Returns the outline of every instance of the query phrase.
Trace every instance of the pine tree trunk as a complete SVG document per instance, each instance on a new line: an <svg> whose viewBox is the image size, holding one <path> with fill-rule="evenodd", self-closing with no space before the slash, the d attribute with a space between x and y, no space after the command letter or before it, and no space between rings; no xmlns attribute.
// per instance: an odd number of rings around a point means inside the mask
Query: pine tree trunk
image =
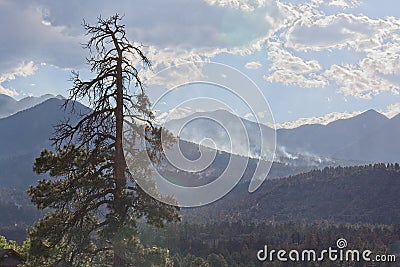
<svg viewBox="0 0 400 267"><path fill-rule="evenodd" d="M117 218L117 230L121 229L123 226L125 214L125 210L124 191L126 186L125 169L123 149L123 143L122 145L123 137L123 88L122 65L122 53L119 49L118 43L116 47L118 51L119 58L117 64L117 79L116 86L117 84L116 95L116 132L114 172L115 178L115 192L114 197L115 207L115 211ZM122 251L115 251L119 249L114 246L114 260L113 267L125 267L126 265L125 260L120 256L125 253Z"/></svg>

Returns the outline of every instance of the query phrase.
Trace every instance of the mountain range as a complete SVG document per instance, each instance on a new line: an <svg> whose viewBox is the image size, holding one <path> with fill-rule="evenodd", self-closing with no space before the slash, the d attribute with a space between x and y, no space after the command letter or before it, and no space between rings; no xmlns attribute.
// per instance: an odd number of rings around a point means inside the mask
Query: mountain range
<svg viewBox="0 0 400 267"><path fill-rule="evenodd" d="M283 160L319 162L332 160L356 160L364 163L373 162L395 162L400 161L400 142L396 142L397 136L400 136L400 114L390 119L374 110L369 110L359 115L351 118L338 120L325 125L315 124L305 125L292 129L276 129L276 148L275 161ZM236 154L258 158L260 151L260 133L262 133L264 145L269 145L274 136L272 128L241 118L250 143L250 150L239 145L235 145L236 140L243 140L247 138L237 134L242 126L233 114L223 110L219 110L211 112L194 113L186 118L168 121L165 125L171 132L190 142L199 143L205 137L214 140L218 149ZM221 125L227 125L229 132ZM230 145L233 139L233 146ZM234 126L232 122L237 122ZM269 147L264 149L268 151Z"/></svg>
<svg viewBox="0 0 400 267"><path fill-rule="evenodd" d="M270 176L276 178L327 166L344 166L357 165L373 162L393 162L400 161L400 143L395 141L400 134L400 115L390 119L372 109L353 118L335 121L327 125L306 125L293 129L277 129L276 134L277 142L275 160ZM69 109L60 109L64 101L61 97L52 97L46 95L38 98L30 98L18 101L2 96L2 100L7 99L6 103L26 103L25 109L7 117L0 119L0 180L4 185L25 187L35 182L34 175L32 171L32 163L42 149L51 147L51 137L54 131L54 126L68 117L73 121L79 118L78 113L88 109L83 105L76 102L76 113L71 115ZM226 134L221 126L207 119L199 120L192 118L201 117L211 117L217 119L222 125L231 123L230 127L234 130L236 125L230 122L237 122L238 118L226 111L218 110L210 113L194 114L187 118L192 125L188 127L189 131L181 131L181 142L188 141L185 150L190 151L195 151L198 143L206 137L214 140L220 152L219 156L210 173L218 174L217 168L221 170L229 157L229 153L222 153L227 150L225 146ZM248 120L240 119L249 134L251 155L245 153L234 139L238 136L235 131L229 133L233 141L233 153L242 156L255 156L260 152L257 141L261 130L262 136L272 137L273 130L266 125L258 124ZM175 133L182 121L172 120L165 126ZM207 177L206 181L211 180L215 177ZM199 177L205 177L203 172Z"/></svg>
<svg viewBox="0 0 400 267"><path fill-rule="evenodd" d="M0 118L0 180L2 184L12 187L21 187L25 188L36 181L37 177L32 171L32 165L34 160L39 154L42 149L51 147L51 143L50 139L54 131L54 126L69 117L72 122L80 117L77 115L81 112L87 111L87 107L79 103L76 103L75 110L75 114L70 114L70 108L65 110L60 107L64 104L64 100L59 97L54 97L46 99L51 96L47 95L39 98L31 98L32 101L24 100L23 103L37 103L40 98L43 102L4 118ZM272 177L281 177L312 169L328 166L345 165L356 165L358 158L350 158L346 161L335 159L322 158L317 154L313 155L295 156L286 151L285 154L280 154L273 166ZM225 140L222 138L218 139L220 129L213 129L213 125L197 125L197 130L192 133L192 137L199 136L199 139L189 140L186 151L195 151L197 148L196 142L201 138L208 137L218 141ZM257 136L256 132L252 128L260 129L268 134L272 133L271 129L264 125L258 125L250 121L242 119L251 134L251 138L255 140ZM229 157L229 153L220 153L219 159L211 168L215 169L211 173L217 174L216 169L223 169L221 162L226 162ZM217 110L213 115L219 117L219 120L235 121L232 114L225 111ZM290 138L285 131L284 138L288 139L287 151L294 151L290 153L301 152L299 147L294 147L295 142L290 143ZM300 127L299 132L296 136L296 129L288 131L300 141L303 129ZM252 147L256 153L257 145L252 143ZM364 116L363 120L368 121L370 116ZM9 100L9 103L14 103L22 101ZM306 127L311 129L315 127L314 124ZM278 130L278 141L281 131ZM289 149L290 145L296 149ZM215 177L209 177L207 179L212 179ZM301 144L306 143L303 140ZM234 141L234 147L237 147ZM340 126L345 128L348 126ZM201 123L208 123L203 121Z"/></svg>

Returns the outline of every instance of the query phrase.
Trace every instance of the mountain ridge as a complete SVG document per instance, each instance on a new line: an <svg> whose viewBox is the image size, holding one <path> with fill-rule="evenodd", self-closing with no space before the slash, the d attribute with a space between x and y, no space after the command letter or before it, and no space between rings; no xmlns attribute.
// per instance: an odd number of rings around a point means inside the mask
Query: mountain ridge
<svg viewBox="0 0 400 267"><path fill-rule="evenodd" d="M398 197L398 192L400 188L400 169L399 164L375 164L371 165L344 167L329 167L279 179L265 181L257 191L251 194L247 193L247 184L240 184L220 200L211 204L198 208L184 209L183 218L191 222L212 223L222 220L227 221L263 222L267 221L274 222L282 222L303 221L310 222L327 221L341 223L359 223L388 224L397 223L400 219L400 211Z"/></svg>
<svg viewBox="0 0 400 267"><path fill-rule="evenodd" d="M55 96L51 94L45 94L41 96L37 97L30 96L17 100L9 96L4 94L0 94L0 119L3 118L10 116L19 112L33 107L51 98L64 99L64 97L60 95Z"/></svg>
<svg viewBox="0 0 400 267"><path fill-rule="evenodd" d="M392 147L388 146L386 142L393 140L395 134L400 134L400 123L396 122L400 119L400 115L390 118L372 109L370 109L356 116L349 118L334 121L326 125L320 124L307 124L291 129L276 129L276 154L278 158L283 156L294 155L293 157L305 156L309 155L328 158L332 158L350 160L360 160L364 162L373 162L378 161L391 162L400 161L400 155L396 152L400 147L396 145ZM208 137L216 141L218 149L232 153L251 157L259 152L258 150L246 151L228 151L223 148L229 148L227 135L223 133L224 129L216 129L222 126L215 126L203 119L194 119L197 117L205 117L216 118L220 121L222 125L231 123L238 119L231 112L218 110L213 112L203 112L192 114L187 117L169 121L164 126L173 132L181 134L181 138L190 142L199 143L204 137ZM273 134L271 134L272 128L263 124L257 124L254 122L243 118L239 118L245 126L252 147L258 148L261 141L256 139L260 134L260 129L264 136L272 138ZM379 152L370 151L370 153L353 153L349 149L366 146L363 140L368 140L368 143L374 142L376 147ZM191 121L184 126L193 126L192 129L185 130L182 126L184 121ZM387 153L383 153L379 147L387 147ZM391 129L389 133L383 129Z"/></svg>
<svg viewBox="0 0 400 267"><path fill-rule="evenodd" d="M54 131L53 127L67 117L67 113L60 107L64 104L63 100L56 98L50 98L35 106L25 110L20 111L10 116L0 119L0 148L0 180L3 186L20 187L26 188L27 185L35 183L35 178L38 178L32 170L32 166L35 158L39 155L41 150L51 148L52 141L49 140ZM76 109L78 113L88 108L77 102ZM71 116L71 123L78 119L78 114L75 114L75 116ZM70 106L68 106L66 111L70 110Z"/></svg>

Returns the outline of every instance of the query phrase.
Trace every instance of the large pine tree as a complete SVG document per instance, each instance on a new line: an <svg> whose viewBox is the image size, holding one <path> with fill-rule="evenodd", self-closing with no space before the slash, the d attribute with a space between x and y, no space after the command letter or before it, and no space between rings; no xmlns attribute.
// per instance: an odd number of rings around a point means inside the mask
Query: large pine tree
<svg viewBox="0 0 400 267"><path fill-rule="evenodd" d="M154 118L139 75L139 68L150 67L150 63L140 48L127 40L125 26L120 24L121 19L118 14L107 19L100 18L95 26L83 23L90 38L85 47L90 51L88 63L96 77L85 82L80 78L79 73L73 73L73 87L70 91L70 95L64 107L73 108L75 102L84 98L89 102L90 111L82 115L80 120L76 123L65 122L57 126L54 139L55 151L44 150L34 164L34 169L38 174L47 173L53 178L39 181L38 185L31 187L28 192L38 208L50 210L30 231L31 247L29 264L39 266L122 266L142 266L149 255L161 264L164 260L155 256L166 252L161 251L147 250L138 242L137 235L136 222L144 218L148 223L161 227L164 223L179 220L175 207L160 203L145 193L135 182L136 177L142 179L144 174L151 176L147 165L139 164L135 168L128 170L123 147L124 131L129 125L134 140L140 133L137 129L146 128L147 150L155 161L162 152L159 145L161 130L152 125ZM146 177L150 182L152 177Z"/></svg>

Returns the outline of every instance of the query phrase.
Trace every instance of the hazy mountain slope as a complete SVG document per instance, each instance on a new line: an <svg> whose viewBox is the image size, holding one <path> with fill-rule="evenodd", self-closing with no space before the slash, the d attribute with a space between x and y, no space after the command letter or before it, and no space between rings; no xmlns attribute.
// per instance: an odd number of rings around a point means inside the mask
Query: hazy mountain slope
<svg viewBox="0 0 400 267"><path fill-rule="evenodd" d="M178 136L182 139L196 143L200 143L205 138L210 138L218 145L217 149L227 152L252 157L258 157L260 154L261 140L261 133L263 137L263 145L264 151L273 151L272 147L275 136L274 131L270 128L262 124L258 124L244 119L240 119L228 111L222 110L217 110L212 112L201 112L193 114L181 119L168 121L164 126L174 134ZM245 144L249 140L250 152Z"/></svg>
<svg viewBox="0 0 400 267"><path fill-rule="evenodd" d="M17 113L6 118L0 119L0 180L3 186L14 187L16 186L25 189L36 181L37 177L32 170L32 165L34 160L43 148L50 148L51 143L50 139L54 131L53 126L71 115L68 110L64 111L61 107L64 101L56 98L52 98L32 108ZM214 163L206 170L202 173L194 175L186 173L180 173L181 180L185 180L195 184L201 183L203 184L207 181L214 180L224 169L231 155L227 153L217 153L217 157ZM303 162L300 164L292 164L288 166L283 163L274 163L269 177L277 178L306 171L316 167L322 167L336 164L329 162L314 164L309 164L309 162ZM193 143L180 141L185 154L197 158L198 145ZM257 163L257 160L250 160L244 179L250 179L251 175ZM175 170L169 170L165 169L166 174L170 176L173 175L177 176ZM77 102L76 107L78 112L86 108ZM77 119L77 115L72 115L72 120ZM251 122L246 121L247 124L251 126ZM193 178L192 180L188 179L189 176Z"/></svg>
<svg viewBox="0 0 400 267"><path fill-rule="evenodd" d="M62 99L64 97L60 96L56 96L56 97L50 94L48 94L38 97L26 97L18 101L13 98L3 94L0 94L0 118L8 117L9 116L23 110L30 108L43 102L49 99L54 98Z"/></svg>
<svg viewBox="0 0 400 267"><path fill-rule="evenodd" d="M14 110L15 110L14 106L15 106L17 101L11 97L8 96L3 94L0 94L0 118L8 116L15 112Z"/></svg>
<svg viewBox="0 0 400 267"><path fill-rule="evenodd" d="M400 144L399 140L400 132L400 115L398 115L391 119L386 123L376 128L376 130L368 134L362 135L361 138L337 151L334 155L335 157L344 158L356 158L362 160L367 159L376 162L384 160L388 162L400 162Z"/></svg>
<svg viewBox="0 0 400 267"><path fill-rule="evenodd" d="M179 170L165 159L163 159L158 169L158 171L171 181L182 186L201 186L216 180L226 169L230 160L233 158L241 158L243 161L247 158L239 155L235 155L222 151L216 151L214 161L205 169L199 172L192 172ZM320 169L329 166L347 166L352 163L355 165L360 162L350 161L332 161L314 162L294 160L292 161L286 160L289 162L273 162L273 163L267 177L269 179L281 178L309 171L316 169ZM184 156L191 160L195 160L201 156L199 149L200 145L183 140L179 140L179 146ZM249 158L247 164L246 168L240 182L241 183L250 181L259 161L253 158ZM233 169L232 173L241 173L241 169ZM207 147L203 147L203 150L214 150Z"/></svg>
<svg viewBox="0 0 400 267"><path fill-rule="evenodd" d="M277 141L275 157L278 161L313 165L324 162L334 162L342 160L342 162L354 160L360 162L391 162L400 161L400 143L395 141L397 136L400 132L400 117L390 119L372 109L352 118L339 120L325 125L305 125L292 129L277 129L276 134ZM228 111L220 111L197 113L182 119L168 121L165 126L173 132L180 134L181 138L193 142L198 143L205 137L215 140L219 149L230 151L230 138L236 140L237 135L240 141L244 137L234 131L228 135L221 126L206 119L192 119L198 117L211 117L232 128L239 127L237 118ZM264 125L259 125L246 119L241 119L249 135L250 145L250 153L241 147L241 142L233 142L233 152L237 154L253 156L257 157L259 150L259 143L260 129L267 138L271 136L272 129ZM179 131L183 121L191 121L183 130Z"/></svg>
<svg viewBox="0 0 400 267"><path fill-rule="evenodd" d="M338 155L337 151L352 144L356 144L363 145L358 142L366 136L374 137L375 132L385 125L392 123L387 117L373 110L370 110L352 118L335 121L326 125L304 125L294 129L282 129L278 130L278 143L292 152L307 152L323 156L331 157L335 156L339 158L363 160L372 160L372 157L367 157L369 153L362 158L356 157L351 157L351 154L342 153ZM380 158L379 160L384 160L386 159Z"/></svg>
<svg viewBox="0 0 400 267"><path fill-rule="evenodd" d="M54 131L53 127L67 117L71 117L72 121L76 120L78 116L69 114L68 111L64 111L61 107L64 101L56 98L51 98L42 103L37 105L32 108L22 111L0 120L0 180L3 186L21 186L26 187L27 183L32 184L29 179L34 176L32 169L32 165L34 160L39 154L42 149L51 147L51 142L49 139ZM77 111L86 109L83 105L77 103L76 106Z"/></svg>

